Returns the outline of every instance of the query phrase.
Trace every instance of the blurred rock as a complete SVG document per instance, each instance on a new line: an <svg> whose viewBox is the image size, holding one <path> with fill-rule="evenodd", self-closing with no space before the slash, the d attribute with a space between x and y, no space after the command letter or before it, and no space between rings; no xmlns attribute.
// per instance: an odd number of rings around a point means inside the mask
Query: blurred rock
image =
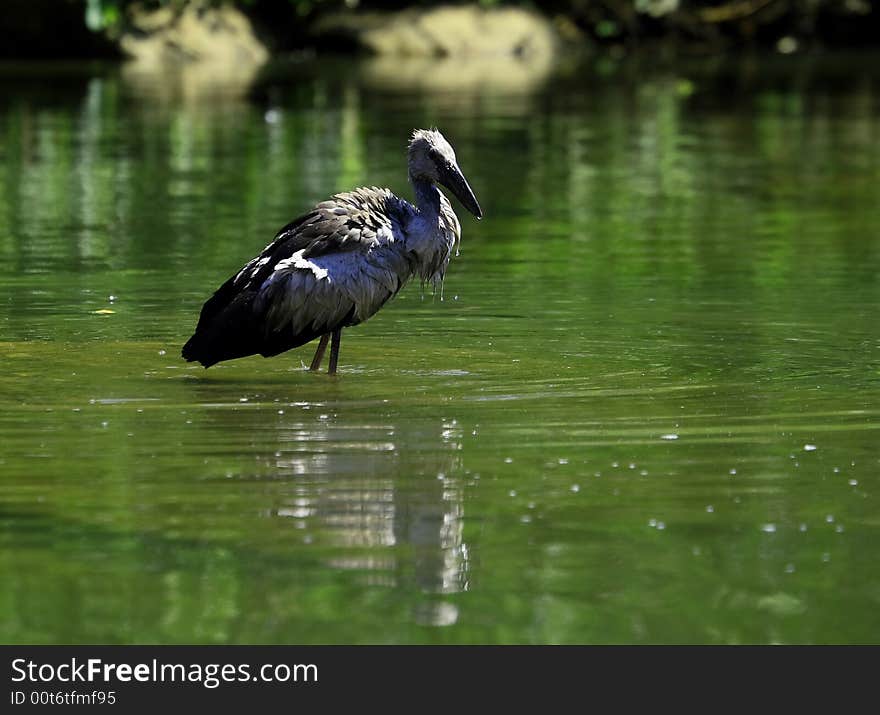
<svg viewBox="0 0 880 715"><path fill-rule="evenodd" d="M199 0L180 6L163 6L151 11L138 4L130 9L124 30L119 37L119 44L130 59L123 67L122 74L128 85L138 93L161 103L181 103L216 107L220 103L239 100L246 95L259 69L269 56L267 49L255 36L249 18L230 5L214 5Z"/></svg>
<svg viewBox="0 0 880 715"><path fill-rule="evenodd" d="M507 57L536 58L552 56L564 41L553 22L538 14L519 8L503 8L485 9L474 6L450 6L430 9L411 9L393 13L344 13L327 16L315 26L315 34L322 42L322 48L343 50L364 49L379 55L417 57L449 57L464 58Z"/></svg>
<svg viewBox="0 0 880 715"><path fill-rule="evenodd" d="M269 54L265 46L256 38L250 21L241 11L230 5L214 5L204 1L194 1L176 8L166 6L152 10L136 4L128 10L127 27L120 37L119 43L123 51L137 62L156 66L195 62L206 63L236 71L259 66L268 59Z"/></svg>

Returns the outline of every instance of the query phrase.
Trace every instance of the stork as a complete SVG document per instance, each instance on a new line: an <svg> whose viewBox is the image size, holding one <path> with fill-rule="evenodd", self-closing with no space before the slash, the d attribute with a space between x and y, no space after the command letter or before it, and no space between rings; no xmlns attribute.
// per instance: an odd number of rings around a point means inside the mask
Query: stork
<svg viewBox="0 0 880 715"><path fill-rule="evenodd" d="M342 329L368 320L414 276L436 285L442 281L452 255L460 241L461 226L450 203L436 185L447 187L478 220L482 217L481 209L457 162L453 148L438 130L414 130L408 149L408 173L415 197L414 205L385 189L370 187L337 194L283 227L265 249L225 282L203 306L195 332L183 347L182 358L209 367L222 361L258 354L268 358L320 338L310 369L319 370L328 344L332 337L328 374L336 374Z"/></svg>

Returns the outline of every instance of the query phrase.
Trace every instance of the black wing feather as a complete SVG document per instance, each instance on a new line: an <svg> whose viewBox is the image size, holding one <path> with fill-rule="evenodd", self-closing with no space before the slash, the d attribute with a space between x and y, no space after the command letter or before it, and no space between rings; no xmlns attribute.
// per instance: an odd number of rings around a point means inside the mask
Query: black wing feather
<svg viewBox="0 0 880 715"><path fill-rule="evenodd" d="M257 289L272 272L278 262L293 255L297 251L307 248L314 239L313 233L306 229L320 218L320 213L314 210L293 220L280 230L273 241L256 257L247 263L242 269L227 280L204 305L201 311L196 332L202 329L231 303L238 294L251 288ZM261 260L269 258L258 270L254 270Z"/></svg>
<svg viewBox="0 0 880 715"><path fill-rule="evenodd" d="M220 361L253 354L273 355L306 343L320 335L267 334L254 312L254 304L261 287L280 262L303 250L304 259L357 249L377 241L376 232L381 224L377 223L373 212L387 215L389 198L394 197L387 190L369 189L335 196L282 227L272 242L262 252L226 281L203 306L195 332L183 348L182 355L187 361L198 361L207 367Z"/></svg>

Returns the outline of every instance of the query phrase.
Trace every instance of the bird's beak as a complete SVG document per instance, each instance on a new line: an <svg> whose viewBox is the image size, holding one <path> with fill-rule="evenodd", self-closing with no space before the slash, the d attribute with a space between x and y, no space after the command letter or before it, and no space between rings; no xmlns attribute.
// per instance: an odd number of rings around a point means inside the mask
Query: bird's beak
<svg viewBox="0 0 880 715"><path fill-rule="evenodd" d="M440 183L451 191L461 202L465 208L473 214L478 219L482 219L482 211L473 192L461 171L456 165L450 164L442 169L440 173Z"/></svg>

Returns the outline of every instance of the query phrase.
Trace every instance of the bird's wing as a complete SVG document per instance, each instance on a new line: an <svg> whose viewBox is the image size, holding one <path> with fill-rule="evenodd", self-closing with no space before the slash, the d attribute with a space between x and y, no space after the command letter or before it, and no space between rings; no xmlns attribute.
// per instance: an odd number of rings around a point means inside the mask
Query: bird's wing
<svg viewBox="0 0 880 715"><path fill-rule="evenodd" d="M237 273L229 278L203 306L196 331L208 324L241 294L258 291L280 263L302 251L302 258L307 259L329 254L370 248L378 243L380 229L387 225L390 199L398 201L387 189L370 188L339 194L319 204L309 212L295 219L280 229L271 243Z"/></svg>
<svg viewBox="0 0 880 715"><path fill-rule="evenodd" d="M272 242L238 272L229 278L203 306L195 333L184 346L182 353L185 359L198 361L207 366L223 360L259 353L265 356L273 355L305 343L338 327L357 323L372 315L385 300L398 291L405 280L374 261L366 260L375 248L400 239L413 208L386 189L369 188L336 195L283 227ZM326 267L329 263L335 266L332 280Z"/></svg>
<svg viewBox="0 0 880 715"><path fill-rule="evenodd" d="M270 264L277 262L272 260L273 256L285 249L285 244L295 243L298 228L317 219L317 212L314 210L293 220L280 230L273 241L262 250L260 254L249 261L245 266L223 283L213 295L203 306L196 330L206 327L210 321L232 302L235 297L249 288L260 284L257 280L260 274L268 275L272 269Z"/></svg>

